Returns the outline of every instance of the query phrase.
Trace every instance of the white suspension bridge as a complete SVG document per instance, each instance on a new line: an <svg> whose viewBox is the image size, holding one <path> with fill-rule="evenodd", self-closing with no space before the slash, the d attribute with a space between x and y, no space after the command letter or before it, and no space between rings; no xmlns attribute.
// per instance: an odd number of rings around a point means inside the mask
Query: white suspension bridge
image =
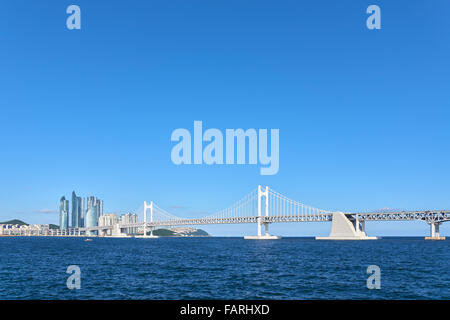
<svg viewBox="0 0 450 320"><path fill-rule="evenodd" d="M253 236L245 236L246 239L276 239L280 238L269 234L269 227L270 223L295 222L332 222L330 237L316 237L316 239L345 240L365 240L377 238L367 236L365 232L365 221L424 221L430 225L430 237L425 238L440 240L445 239L439 235L439 224L450 220L450 210L401 211L381 212L359 212L347 213L316 208L291 199L267 187L258 186L257 188L227 208L210 215L199 218L187 218L179 217L161 208L154 201L146 202L135 212L143 215L145 221L134 223L118 223L111 225L86 228L71 228L63 230L49 230L46 235L70 236L93 235L127 236L127 229L141 230L143 237L154 238L153 231L158 228L165 227L222 224L232 224L253 223L257 224L257 234ZM264 233L261 231L264 226Z"/></svg>

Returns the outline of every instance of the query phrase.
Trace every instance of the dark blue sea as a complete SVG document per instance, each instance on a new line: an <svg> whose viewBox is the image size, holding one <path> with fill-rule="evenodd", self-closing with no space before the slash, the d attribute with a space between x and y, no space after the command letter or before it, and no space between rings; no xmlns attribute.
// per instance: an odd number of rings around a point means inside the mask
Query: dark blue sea
<svg viewBox="0 0 450 320"><path fill-rule="evenodd" d="M280 240L258 241L245 240L241 238L182 238L132 239L95 238L90 242L85 242L83 238L27 237L0 237L0 299L450 299L450 241L426 241L422 238L386 238L374 241L318 241L308 238L285 238ZM68 265L79 265L81 272L81 289L69 290L65 283L69 276L66 272ZM366 281L369 276L366 271L369 265L378 265L381 271L380 289L367 290Z"/></svg>

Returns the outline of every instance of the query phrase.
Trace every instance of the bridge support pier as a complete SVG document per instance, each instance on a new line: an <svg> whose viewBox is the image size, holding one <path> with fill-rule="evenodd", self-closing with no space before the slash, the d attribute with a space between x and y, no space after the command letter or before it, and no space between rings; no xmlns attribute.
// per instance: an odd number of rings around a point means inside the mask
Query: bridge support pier
<svg viewBox="0 0 450 320"><path fill-rule="evenodd" d="M282 238L280 236L270 235L269 232L269 226L268 228L269 223L263 223L265 228L265 233L263 236L261 233L261 225L262 224L258 223L258 235L254 236L244 236L244 239L251 240L274 240Z"/></svg>
<svg viewBox="0 0 450 320"><path fill-rule="evenodd" d="M263 192L261 187L259 184L258 189L258 206L257 229L257 235L255 236L244 236L244 239L253 240L272 240L279 239L282 237L271 235L269 233L269 226L268 228L269 223L267 222L263 222L263 217L261 213L261 198L265 196L265 215L267 218L269 214L268 207L269 191L267 185L265 191ZM263 236L261 230L263 223L265 227L265 233Z"/></svg>
<svg viewBox="0 0 450 320"><path fill-rule="evenodd" d="M375 237L370 237L366 235L365 230L365 225L364 221L361 223L356 215L356 220L352 221L343 213L341 212L334 212L332 218L332 226L330 234L328 237L316 237L316 240L375 240L379 238Z"/></svg>
<svg viewBox="0 0 450 320"><path fill-rule="evenodd" d="M157 236L153 235L153 233L154 227L150 227L150 235L145 236L148 238L159 238L159 236Z"/></svg>
<svg viewBox="0 0 450 320"><path fill-rule="evenodd" d="M439 228L440 222L436 222L432 221L428 223L430 224L430 235L429 237L425 237L425 240L445 240L445 238L444 236L440 236L439 232Z"/></svg>

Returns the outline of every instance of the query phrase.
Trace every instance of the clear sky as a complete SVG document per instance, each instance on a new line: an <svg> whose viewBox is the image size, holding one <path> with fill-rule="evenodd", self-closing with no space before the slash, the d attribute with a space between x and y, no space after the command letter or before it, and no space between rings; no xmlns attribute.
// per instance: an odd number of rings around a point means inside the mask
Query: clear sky
<svg viewBox="0 0 450 320"><path fill-rule="evenodd" d="M145 200L153 200L161 207L183 217L198 217L225 207L260 185L267 185L291 198L322 209L349 211L385 208L414 209L450 209L450 58L450 1L399 1L198 0L118 1L54 0L38 1L4 0L0 8L0 220L18 218L30 223L58 223L58 198L75 190L79 196L94 195L104 200L106 212L134 211ZM178 128L193 129L193 120L202 120L205 128L256 128L278 128L280 132L280 170L275 176L261 176L256 165L175 166L171 160L171 132ZM367 223L368 235L428 235L428 226L423 222L399 223ZM326 223L272 225L271 230L274 234L307 236L328 234L330 225ZM217 235L242 235L256 233L256 225L226 225L203 228ZM68 30L66 9L71 3L81 7L82 30ZM366 9L372 3L381 7L381 30L368 30ZM441 234L450 235L449 223L441 225Z"/></svg>

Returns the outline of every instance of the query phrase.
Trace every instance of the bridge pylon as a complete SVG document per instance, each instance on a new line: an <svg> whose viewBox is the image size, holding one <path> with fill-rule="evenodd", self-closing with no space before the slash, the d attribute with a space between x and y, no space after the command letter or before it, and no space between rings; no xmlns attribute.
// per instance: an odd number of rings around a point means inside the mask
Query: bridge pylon
<svg viewBox="0 0 450 320"><path fill-rule="evenodd" d="M144 201L144 215L143 234L142 238L158 238L158 236L153 235L153 231L154 227L152 225L150 228L150 235L147 235L147 209L150 209L150 223L154 222L153 221L153 201L150 201L150 205L149 203L148 205L146 201Z"/></svg>
<svg viewBox="0 0 450 320"><path fill-rule="evenodd" d="M265 191L262 191L261 185L258 185L258 206L257 229L257 236L244 236L244 239L253 240L272 240L279 239L282 237L271 235L269 233L269 226L268 228L269 223L264 220L262 214L262 198L265 197L265 216L268 217L269 215L269 187L267 186L265 187ZM266 234L262 235L262 224L265 228L265 233Z"/></svg>

